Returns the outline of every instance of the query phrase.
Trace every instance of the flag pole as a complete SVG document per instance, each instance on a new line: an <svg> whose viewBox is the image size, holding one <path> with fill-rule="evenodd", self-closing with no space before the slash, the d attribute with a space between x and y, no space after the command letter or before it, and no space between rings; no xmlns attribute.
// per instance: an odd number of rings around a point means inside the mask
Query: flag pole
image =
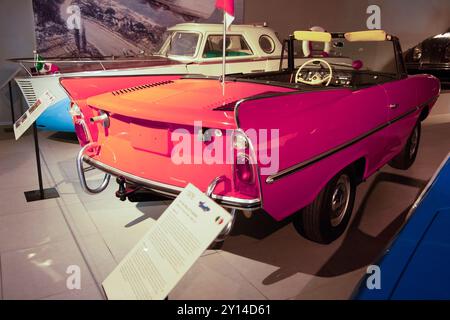
<svg viewBox="0 0 450 320"><path fill-rule="evenodd" d="M227 30L226 21L226 13L224 10L223 21L223 52L222 71L222 91L224 97L225 95L225 85L226 65L226 28Z"/></svg>

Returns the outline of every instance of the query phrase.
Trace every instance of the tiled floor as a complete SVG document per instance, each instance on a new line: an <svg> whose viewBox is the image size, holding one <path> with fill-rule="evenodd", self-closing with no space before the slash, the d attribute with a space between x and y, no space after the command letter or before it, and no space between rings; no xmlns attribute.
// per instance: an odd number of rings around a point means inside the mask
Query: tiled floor
<svg viewBox="0 0 450 320"><path fill-rule="evenodd" d="M169 202L132 204L116 201L114 183L102 194L95 196L86 195L81 191L75 169L75 157L80 146L66 135L41 132L40 138L45 186L56 186L61 198L26 204L23 192L37 187L32 136L28 135L16 142L6 135L0 136L0 212L0 299L104 299L100 284L163 212ZM407 172L396 171L387 167L358 188L357 201L353 218L345 235L330 246L318 245L301 238L289 222L276 223L262 213L256 213L250 220L240 216L236 229L220 250L208 250L182 280L171 294L170 299L346 299L350 297L369 264L373 263L395 235L404 221L409 207L450 150L450 92L440 98L438 107L424 125L422 145L416 164ZM78 266L81 271L81 290L68 290L66 284L69 266ZM91 179L101 179L98 175Z"/></svg>

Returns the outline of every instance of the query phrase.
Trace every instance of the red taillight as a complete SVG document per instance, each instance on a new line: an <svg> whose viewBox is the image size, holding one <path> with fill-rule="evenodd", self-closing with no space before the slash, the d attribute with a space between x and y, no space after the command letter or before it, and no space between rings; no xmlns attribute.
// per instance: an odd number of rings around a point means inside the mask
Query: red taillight
<svg viewBox="0 0 450 320"><path fill-rule="evenodd" d="M235 191L247 196L257 198L259 197L259 181L257 175L257 167L256 158L254 154L254 151L248 138L242 131L235 131L233 138L234 165L233 166L233 182Z"/></svg>
<svg viewBox="0 0 450 320"><path fill-rule="evenodd" d="M248 156L244 154L240 154L237 156L237 160L235 168L235 172L237 179L238 180L243 182L247 184L251 184L254 183L254 170Z"/></svg>

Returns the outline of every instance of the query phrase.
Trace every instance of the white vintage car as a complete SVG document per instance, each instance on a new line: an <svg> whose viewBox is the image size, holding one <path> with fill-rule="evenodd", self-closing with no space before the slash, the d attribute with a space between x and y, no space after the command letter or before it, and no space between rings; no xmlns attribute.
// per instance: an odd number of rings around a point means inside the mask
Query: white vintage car
<svg viewBox="0 0 450 320"><path fill-rule="evenodd" d="M174 60L186 63L186 71L189 73L198 73L206 75L220 75L222 71L222 54L223 25L215 24L181 24L169 29L167 39L158 54L160 56L164 56ZM232 25L231 30L227 32L226 46L227 66L227 74L260 72L264 70L269 71L275 71L279 69L279 61L282 49L282 46L275 32L271 29L267 27L255 25Z"/></svg>
<svg viewBox="0 0 450 320"><path fill-rule="evenodd" d="M55 97L56 102L43 113L37 121L38 128L54 131L75 131L69 111L70 101L64 90L60 86L59 81L60 77L113 76L145 75L154 74L199 74L211 76L221 75L222 71L223 24L202 24L188 23L177 25L167 30L166 36L159 51L143 58L129 57L94 60L83 60L47 59L42 62L53 68L46 68L54 71L57 66L58 71L45 74L36 71L34 59L25 60L11 59L21 64L27 72L28 76L15 78L30 108L47 90ZM256 73L278 70L282 46L275 32L271 29L262 25L232 25L227 34L226 45L227 74L246 73Z"/></svg>

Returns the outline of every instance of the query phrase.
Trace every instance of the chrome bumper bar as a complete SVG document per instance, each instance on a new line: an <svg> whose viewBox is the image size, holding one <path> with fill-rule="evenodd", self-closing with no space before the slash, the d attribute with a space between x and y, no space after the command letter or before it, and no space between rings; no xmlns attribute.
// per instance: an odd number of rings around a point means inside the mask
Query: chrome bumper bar
<svg viewBox="0 0 450 320"><path fill-rule="evenodd" d="M76 163L77 171L81 186L84 191L89 194L93 195L98 194L104 191L107 187L110 181L111 176L109 174L105 174L102 182L100 186L96 188L91 188L87 183L85 176L86 171L91 170L84 168L83 163L84 153L89 149L94 148L98 145L91 143L86 145L82 148L78 154Z"/></svg>
<svg viewBox="0 0 450 320"><path fill-rule="evenodd" d="M137 185L152 192L171 198L175 198L182 192L184 188L158 182L142 178L107 165L85 155L85 151L96 146L95 144L90 144L81 149L77 158L77 168L80 181L83 190L89 194L96 194L105 190L108 185L111 176L120 177L124 178L126 182ZM213 192L216 186L221 180L221 178L215 178L208 188L207 195L218 203L224 207L234 209L250 211L261 209L261 199L243 199L232 197L221 196L213 194ZM83 163L86 163L95 168L105 173L105 176L100 187L93 189L89 187L86 181L84 173L87 169L84 169Z"/></svg>

